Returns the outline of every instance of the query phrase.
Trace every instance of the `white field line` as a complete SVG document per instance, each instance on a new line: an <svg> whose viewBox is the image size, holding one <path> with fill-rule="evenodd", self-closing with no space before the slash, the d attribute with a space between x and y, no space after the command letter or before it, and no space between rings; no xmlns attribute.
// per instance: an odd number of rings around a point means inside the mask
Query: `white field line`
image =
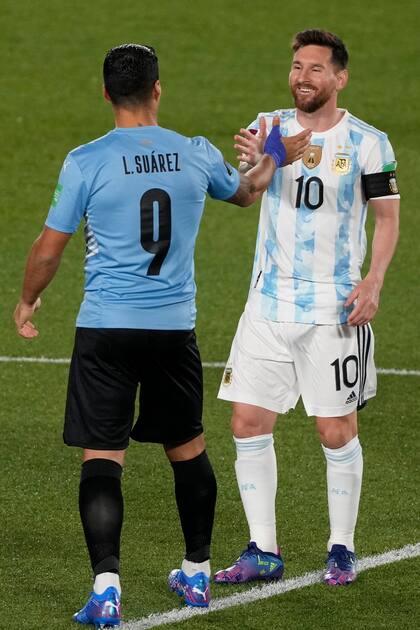
<svg viewBox="0 0 420 630"><path fill-rule="evenodd" d="M70 358L51 358L40 356L42 357L24 357L4 356L0 356L0 363L30 363L53 364L70 364ZM420 370L389 368L377 368L377 373L385 375L410 376L420 376ZM225 368L225 362L203 362L203 368Z"/></svg>
<svg viewBox="0 0 420 630"><path fill-rule="evenodd" d="M0 362L9 363L30 363L53 364L70 364L70 358L49 358L41 356L42 357L24 357L4 356L0 356Z"/></svg>
<svg viewBox="0 0 420 630"><path fill-rule="evenodd" d="M243 605L275 596L316 584L321 581L322 571L316 571L280 582L272 582L260 587L254 587L249 590L240 592L227 597L212 600L209 608L190 608L174 609L165 613L158 614L156 613L144 618L121 624L124 630L143 630L166 624L180 622L198 615L204 615L236 606ZM411 558L420 556L420 543L409 545L377 555L363 558L359 560L358 565L359 572Z"/></svg>

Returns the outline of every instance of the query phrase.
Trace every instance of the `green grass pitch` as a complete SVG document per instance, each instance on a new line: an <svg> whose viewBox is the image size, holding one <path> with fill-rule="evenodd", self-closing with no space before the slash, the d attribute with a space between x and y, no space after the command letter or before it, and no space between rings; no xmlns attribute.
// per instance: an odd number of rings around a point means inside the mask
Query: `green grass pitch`
<svg viewBox="0 0 420 630"><path fill-rule="evenodd" d="M37 320L41 336L30 344L16 336L12 322L28 248L41 229L64 155L72 148L105 133L112 125L111 111L101 99L101 65L106 49L129 40L156 46L160 58L163 93L160 123L189 135L207 135L233 163L232 135L261 111L291 104L287 83L290 58L289 44L294 31L319 26L339 33L350 49L350 82L339 102L355 115L388 132L397 154L402 201L402 226L399 247L387 277L380 310L374 324L378 367L420 369L418 221L419 140L418 117L420 40L418 36L420 6L417 0L331 3L324 0L286 5L272 1L214 0L139 2L28 0L3 0L1 9L0 150L1 291L0 298L0 356L70 356L76 314L82 292L83 242L79 233L67 248L59 274L46 293ZM77 508L80 453L62 445L61 430L67 375L67 366L0 362L0 504L0 627L10 630L71 629L71 614L83 603L92 584ZM360 416L360 433L365 455L365 475L357 538L358 555L366 556L420 541L418 487L420 482L418 460L420 402L420 378L380 375L378 396ZM185 621L180 628L246 628L325 629L339 627L406 630L417 627L420 612L417 558L362 573L358 582L350 589L328 589L319 584L260 602ZM152 444L131 446L124 475L125 511L122 552L123 606L126 621L177 607L177 598L166 590L166 575L182 558L182 540L175 509L170 469L160 448ZM225 361L248 288L259 208L241 209L208 200L196 253L199 317L196 325L203 361ZM300 406L278 422L275 436L279 468L278 531L286 562L287 578L322 568L328 531L323 458L313 427ZM208 448L220 483L212 560L214 570L229 564L246 544L247 532L233 472L234 451L229 431L229 406L215 399L221 370L205 369L205 420ZM246 589L213 587L215 598Z"/></svg>

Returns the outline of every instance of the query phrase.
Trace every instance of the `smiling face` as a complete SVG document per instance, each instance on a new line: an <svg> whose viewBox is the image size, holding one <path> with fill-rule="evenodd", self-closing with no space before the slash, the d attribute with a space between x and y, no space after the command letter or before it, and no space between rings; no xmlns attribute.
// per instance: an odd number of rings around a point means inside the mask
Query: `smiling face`
<svg viewBox="0 0 420 630"><path fill-rule="evenodd" d="M297 109L307 113L313 113L328 103L336 105L337 95L340 90L344 88L347 82L347 70L337 67L332 61L332 51L328 46L308 45L298 49L294 55L289 76L289 84Z"/></svg>

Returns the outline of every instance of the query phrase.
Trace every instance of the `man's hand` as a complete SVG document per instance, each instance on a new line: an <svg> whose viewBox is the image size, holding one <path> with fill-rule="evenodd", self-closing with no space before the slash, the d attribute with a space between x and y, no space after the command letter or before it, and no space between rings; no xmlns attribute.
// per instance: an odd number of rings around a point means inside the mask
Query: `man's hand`
<svg viewBox="0 0 420 630"><path fill-rule="evenodd" d="M379 298L381 287L379 282L372 279L368 275L353 289L343 306L347 307L354 303L357 299L357 303L354 309L348 317L348 324L352 326L358 326L367 324L374 318L379 306Z"/></svg>
<svg viewBox="0 0 420 630"><path fill-rule="evenodd" d="M36 337L39 333L35 326L31 320L36 310L40 308L41 304L41 300L39 296L33 305L26 304L21 300L16 307L14 314L14 319L18 334L23 337L29 339Z"/></svg>
<svg viewBox="0 0 420 630"><path fill-rule="evenodd" d="M251 131L241 128L239 134L234 136L235 141L234 148L238 152L237 159L247 164L251 167L255 166L262 157L264 144L267 136L267 129L265 117L260 117L259 121L260 125L258 133L254 135Z"/></svg>
<svg viewBox="0 0 420 630"><path fill-rule="evenodd" d="M275 164L276 168L280 168L283 164L285 160L286 156L286 150L284 145L282 141L282 137L280 133L280 120L279 116L275 116L273 119L272 129L265 142L263 150L265 154L270 155L273 160Z"/></svg>
<svg viewBox="0 0 420 630"><path fill-rule="evenodd" d="M259 120L259 130L256 135L246 129L241 129L239 134L234 136L235 142L234 147L238 153L237 158L242 162L246 163L250 166L255 166L261 158L265 141L267 137L267 125L265 117L261 116ZM282 141L286 150L286 156L282 166L290 164L297 160L302 158L304 152L310 143L311 134L311 130L306 129L298 134L290 137L282 136Z"/></svg>
<svg viewBox="0 0 420 630"><path fill-rule="evenodd" d="M291 164L295 161L301 159L307 147L310 145L311 131L310 129L304 129L303 131L296 135L288 137L286 136L282 136L282 141L286 150L286 157L282 165L283 166Z"/></svg>

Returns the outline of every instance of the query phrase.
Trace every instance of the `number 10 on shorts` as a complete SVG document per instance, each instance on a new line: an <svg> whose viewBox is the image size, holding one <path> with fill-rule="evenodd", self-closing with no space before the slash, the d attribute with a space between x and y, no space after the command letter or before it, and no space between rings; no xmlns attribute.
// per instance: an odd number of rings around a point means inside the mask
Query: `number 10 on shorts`
<svg viewBox="0 0 420 630"><path fill-rule="evenodd" d="M338 358L330 364L334 368L336 391L340 391L343 383L345 387L350 388L354 387L358 380L359 371L358 358L356 355L349 355L344 359L340 366L340 359Z"/></svg>

